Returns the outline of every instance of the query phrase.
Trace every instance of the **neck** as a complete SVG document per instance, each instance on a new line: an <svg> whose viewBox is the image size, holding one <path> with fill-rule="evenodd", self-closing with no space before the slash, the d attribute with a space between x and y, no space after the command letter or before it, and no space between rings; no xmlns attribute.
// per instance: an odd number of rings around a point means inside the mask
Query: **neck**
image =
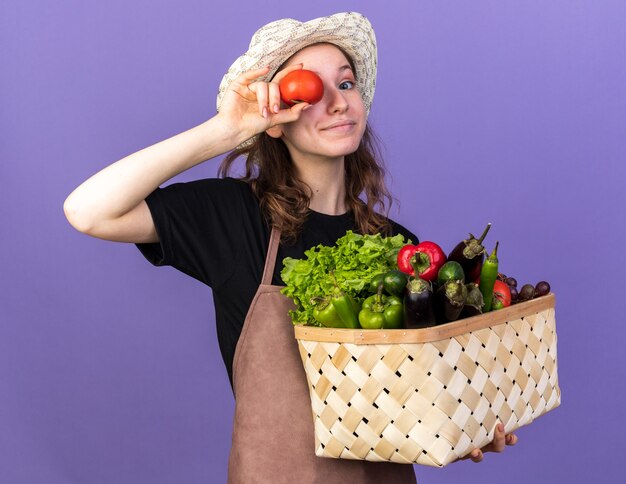
<svg viewBox="0 0 626 484"><path fill-rule="evenodd" d="M315 163L300 164L296 162L298 177L311 188L311 196L309 208L314 211L330 215L339 215L345 213L347 209L345 202L346 189L345 184L344 158L343 157L333 160L319 160Z"/></svg>

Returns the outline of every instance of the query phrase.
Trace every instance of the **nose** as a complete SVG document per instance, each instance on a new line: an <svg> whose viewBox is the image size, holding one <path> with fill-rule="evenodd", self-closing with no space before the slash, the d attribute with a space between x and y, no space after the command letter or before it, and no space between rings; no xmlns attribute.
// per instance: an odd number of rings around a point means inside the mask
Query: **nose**
<svg viewBox="0 0 626 484"><path fill-rule="evenodd" d="M333 86L329 88L325 88L325 96L328 96L327 103L328 111L332 113L338 113L345 112L348 108L348 104L347 100L342 91Z"/></svg>

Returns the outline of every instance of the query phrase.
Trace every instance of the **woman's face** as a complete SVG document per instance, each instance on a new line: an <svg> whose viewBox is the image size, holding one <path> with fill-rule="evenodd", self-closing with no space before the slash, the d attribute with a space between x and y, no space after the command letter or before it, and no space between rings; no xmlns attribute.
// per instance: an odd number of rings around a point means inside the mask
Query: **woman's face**
<svg viewBox="0 0 626 484"><path fill-rule="evenodd" d="M348 60L341 50L330 44L317 44L305 48L297 53L288 61L287 65L302 63L304 68L313 71L319 75L324 85L324 94L322 100L306 109L298 120L280 127L282 138L288 148L293 160L297 162L313 158L339 159L357 150L364 132L367 118L366 111L362 98L356 87L355 76Z"/></svg>

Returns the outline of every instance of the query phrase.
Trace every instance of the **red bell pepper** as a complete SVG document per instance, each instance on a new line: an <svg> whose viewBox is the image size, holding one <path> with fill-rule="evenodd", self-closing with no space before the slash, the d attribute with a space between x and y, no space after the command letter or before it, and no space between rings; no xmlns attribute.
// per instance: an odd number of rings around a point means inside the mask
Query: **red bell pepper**
<svg viewBox="0 0 626 484"><path fill-rule="evenodd" d="M413 276L417 276L427 281L431 281L437 278L438 271L446 261L446 256L440 246L433 242L425 241L417 245L406 245L400 249L397 259L399 270Z"/></svg>

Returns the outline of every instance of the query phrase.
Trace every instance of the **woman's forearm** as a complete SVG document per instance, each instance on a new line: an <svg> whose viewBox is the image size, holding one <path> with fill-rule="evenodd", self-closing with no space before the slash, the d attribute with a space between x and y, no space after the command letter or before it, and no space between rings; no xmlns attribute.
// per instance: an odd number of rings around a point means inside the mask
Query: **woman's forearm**
<svg viewBox="0 0 626 484"><path fill-rule="evenodd" d="M114 220L119 219L138 205L153 191L162 184L182 172L204 161L229 151L243 141L239 136L228 132L218 118L214 117L202 124L132 154L114 163L92 176L78 187L69 195L64 204L65 214L71 224L81 232L90 233L97 229L98 225L107 224Z"/></svg>

